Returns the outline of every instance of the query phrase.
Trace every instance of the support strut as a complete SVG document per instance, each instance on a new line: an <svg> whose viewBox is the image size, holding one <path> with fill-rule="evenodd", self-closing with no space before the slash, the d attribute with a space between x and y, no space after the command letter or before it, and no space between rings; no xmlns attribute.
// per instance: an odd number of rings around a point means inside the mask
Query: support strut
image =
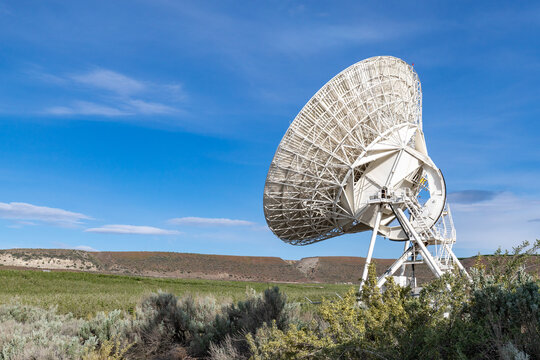
<svg viewBox="0 0 540 360"><path fill-rule="evenodd" d="M365 263L359 290L361 290L364 284L367 279L369 266L372 258L375 243L382 215L382 205L378 204L376 211L376 216L369 247L368 252Z"/></svg>
<svg viewBox="0 0 540 360"><path fill-rule="evenodd" d="M414 278L414 264L423 262L427 265L437 278L441 277L445 271L449 271L448 258L443 259L439 252L436 259L427 248L427 246L441 241L447 256L450 256L453 264L457 265L460 271L470 278L462 264L453 252L451 248L445 241L447 241L439 231L434 231L430 228L420 226L418 231L415 229L410 220L404 212L401 207L404 203L401 198L388 197L387 194L381 192L379 199L375 199L374 204L377 204L375 211L375 219L371 238L360 285L360 291L367 280L369 266L372 260L373 252L382 217L383 208L387 205L391 207L404 232L408 235L408 239L405 243L402 255L387 269L383 275L378 278L377 285L380 288L385 284L387 277L392 276L401 268L400 275L405 276L406 265L411 264ZM413 286L416 286L416 279L414 279ZM423 215L415 213L415 217ZM417 258L420 254L421 258Z"/></svg>

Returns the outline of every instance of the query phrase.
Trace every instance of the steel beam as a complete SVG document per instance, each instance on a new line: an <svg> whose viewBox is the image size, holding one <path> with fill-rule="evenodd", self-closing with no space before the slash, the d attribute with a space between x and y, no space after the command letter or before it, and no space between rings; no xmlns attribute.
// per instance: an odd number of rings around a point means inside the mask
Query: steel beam
<svg viewBox="0 0 540 360"><path fill-rule="evenodd" d="M369 265L371 261L375 244L376 239L382 215L382 205L377 205L375 223L373 229L369 247L368 252L365 263L359 290L361 290L364 283L367 280Z"/></svg>

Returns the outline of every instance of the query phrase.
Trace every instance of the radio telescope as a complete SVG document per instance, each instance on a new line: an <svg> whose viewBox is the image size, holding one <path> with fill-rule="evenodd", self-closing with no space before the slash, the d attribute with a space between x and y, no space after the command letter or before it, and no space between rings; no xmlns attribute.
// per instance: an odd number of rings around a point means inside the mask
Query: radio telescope
<svg viewBox="0 0 540 360"><path fill-rule="evenodd" d="M292 122L279 145L270 166L265 185L263 203L266 220L273 233L285 242L295 245L306 245L348 233L372 231L371 239L361 282L367 279L367 269L372 257L377 234L387 239L404 242L404 252L378 280L379 288L401 268L401 274L395 277L399 284L416 286L416 279L404 277L406 266L421 263L425 263L437 277L457 266L461 271L466 272L452 250L456 235L449 206L446 202L445 178L428 154L422 128L422 97L420 81L414 69L401 59L389 56L367 58L347 68L333 78L312 97Z"/></svg>

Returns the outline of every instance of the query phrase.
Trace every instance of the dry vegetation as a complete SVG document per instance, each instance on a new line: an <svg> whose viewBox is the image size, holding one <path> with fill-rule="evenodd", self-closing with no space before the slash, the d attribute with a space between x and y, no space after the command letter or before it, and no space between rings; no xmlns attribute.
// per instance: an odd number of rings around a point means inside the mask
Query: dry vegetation
<svg viewBox="0 0 540 360"><path fill-rule="evenodd" d="M376 286L376 275L372 266L367 282L358 295L353 287L340 297L324 300L319 307L303 307L275 287L266 288L261 294L251 289L238 301L221 301L212 295L179 297L165 292L150 294L129 311L100 312L84 319L60 313L54 308L48 310L20 305L0 305L0 359L171 359L253 360L274 359L431 359L500 359L511 360L540 359L540 280L525 271L526 258L502 256L483 259L471 271L473 282L458 274L448 274L426 285L418 297L410 297L410 289L398 287L390 278L382 294ZM72 273L56 273L62 275L104 276ZM109 276L123 281L127 277Z"/></svg>
<svg viewBox="0 0 540 360"><path fill-rule="evenodd" d="M264 282L290 282L295 283L310 282L354 284L358 282L365 259L361 257L312 257L299 260L285 260L275 257L230 256L178 253L170 252L89 252L78 250L56 249L12 249L8 250L0 250L0 264L7 268L27 268L95 272L107 274L117 274L194 279L230 280ZM432 279L432 273L424 266L416 266L416 273L420 283ZM394 261L391 259L375 259L379 275ZM466 267L473 266L474 258L461 260Z"/></svg>
<svg viewBox="0 0 540 360"><path fill-rule="evenodd" d="M280 284L281 290L268 283L182 279L166 279L96 274L85 272L49 272L25 270L0 270L0 347L0 359L211 359L215 360L250 359L419 359L540 359L540 281L537 275L538 257L534 255L540 248L539 240L532 247L520 246L511 254L499 252L492 256L478 258L471 272L472 282L460 274L448 274L426 284L418 297L411 296L410 289L398 287L390 278L383 293L377 288L375 267L371 267L368 281L359 294L354 287L341 284ZM300 264L303 273L322 271L336 259L312 258ZM323 300L319 306L304 303L304 295ZM256 266L257 262L247 258L246 263ZM356 258L347 258L354 265Z"/></svg>

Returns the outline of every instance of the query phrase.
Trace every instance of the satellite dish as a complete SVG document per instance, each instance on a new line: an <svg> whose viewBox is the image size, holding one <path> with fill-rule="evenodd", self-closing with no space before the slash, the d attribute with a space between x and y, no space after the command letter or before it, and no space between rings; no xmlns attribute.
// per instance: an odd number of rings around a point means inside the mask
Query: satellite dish
<svg viewBox="0 0 540 360"><path fill-rule="evenodd" d="M451 249L455 239L455 232L449 207L446 203L446 189L443 175L428 155L422 127L422 97L420 81L412 66L400 59L389 56L378 56L361 61L344 70L329 81L311 98L292 122L280 143L270 166L265 185L263 203L266 220L273 233L284 241L294 245L306 245L348 233L373 231L363 276L365 281L377 234L391 240L406 242L404 253L377 282L380 287L401 266L402 274L398 281L402 283L406 265L426 262L437 277L456 266L465 270ZM435 255L427 250L427 245L435 245Z"/></svg>

